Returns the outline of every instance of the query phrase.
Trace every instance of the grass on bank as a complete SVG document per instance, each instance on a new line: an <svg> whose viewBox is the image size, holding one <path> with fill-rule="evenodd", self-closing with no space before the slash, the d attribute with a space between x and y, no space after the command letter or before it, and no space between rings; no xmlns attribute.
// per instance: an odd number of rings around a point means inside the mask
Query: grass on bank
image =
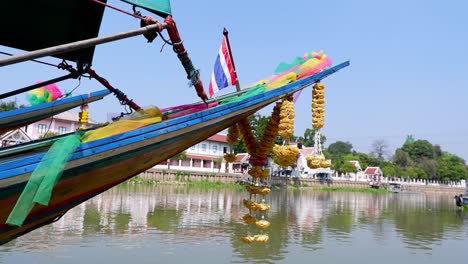
<svg viewBox="0 0 468 264"><path fill-rule="evenodd" d="M196 188L205 189L233 189L244 190L245 186L244 185L229 183L214 182L206 180L198 181L192 181L189 179L179 178L174 182L171 183L169 182L163 184L172 184L183 185ZM287 187L296 188L310 188L317 191L338 192L349 192L372 193L388 193L388 191L384 189L362 188L333 187L317 187L305 185L301 185L295 184ZM139 176L135 176L122 184L143 184L147 185L158 184L162 184L159 180L143 178ZM278 186L273 186L274 189L281 188Z"/></svg>
<svg viewBox="0 0 468 264"><path fill-rule="evenodd" d="M211 182L206 180L200 181L193 181L185 179L186 180L180 179L174 182L167 182L163 184L173 184L182 185L204 189L244 189L245 187L241 185L237 184L233 184L217 182ZM121 184L143 184L148 185L157 184L161 184L160 180L149 179L143 178L139 176L136 176L128 180Z"/></svg>

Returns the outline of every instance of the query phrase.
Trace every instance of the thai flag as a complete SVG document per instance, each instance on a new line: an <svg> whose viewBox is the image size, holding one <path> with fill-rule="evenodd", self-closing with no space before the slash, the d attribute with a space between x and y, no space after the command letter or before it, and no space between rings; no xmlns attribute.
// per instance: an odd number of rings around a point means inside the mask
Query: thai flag
<svg viewBox="0 0 468 264"><path fill-rule="evenodd" d="M237 79L236 75L229 51L226 38L224 37L220 48L219 53L216 59L213 72L212 72L210 81L209 90L210 98L215 93L224 88L230 85L237 85Z"/></svg>

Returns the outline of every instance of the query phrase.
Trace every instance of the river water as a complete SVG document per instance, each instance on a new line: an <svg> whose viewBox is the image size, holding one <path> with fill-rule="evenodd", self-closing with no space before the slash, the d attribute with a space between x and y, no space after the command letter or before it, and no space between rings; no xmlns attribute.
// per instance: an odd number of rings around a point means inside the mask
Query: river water
<svg viewBox="0 0 468 264"><path fill-rule="evenodd" d="M60 221L34 231L0 247L0 263L113 263L281 263L393 263L465 263L468 245L468 213L456 209L452 196L409 193L391 194L380 194L314 191L307 188L299 189L287 188L274 190L268 197L271 208L267 218L272 224L268 231L270 239L266 244L245 244L239 240L250 231L254 234L255 228L244 225L241 218L247 211L242 204L242 199L247 198L246 191L227 189L203 189L167 186L121 185L98 196L69 211Z"/></svg>

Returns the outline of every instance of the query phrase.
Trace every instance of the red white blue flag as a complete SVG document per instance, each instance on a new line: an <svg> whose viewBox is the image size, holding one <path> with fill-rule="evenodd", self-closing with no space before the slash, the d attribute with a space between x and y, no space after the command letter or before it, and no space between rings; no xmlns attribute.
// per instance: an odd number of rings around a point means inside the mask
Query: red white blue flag
<svg viewBox="0 0 468 264"><path fill-rule="evenodd" d="M231 85L237 85L237 79L236 75L229 51L226 38L224 37L220 48L219 53L216 59L213 72L212 72L210 81L209 90L210 98L215 93L222 89Z"/></svg>

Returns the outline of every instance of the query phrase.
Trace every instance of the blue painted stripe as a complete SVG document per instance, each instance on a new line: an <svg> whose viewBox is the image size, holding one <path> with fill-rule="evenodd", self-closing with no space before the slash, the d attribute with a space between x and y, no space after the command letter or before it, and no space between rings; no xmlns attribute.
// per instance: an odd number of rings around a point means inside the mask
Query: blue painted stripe
<svg viewBox="0 0 468 264"><path fill-rule="evenodd" d="M176 131L189 126L199 124L214 118L238 111L242 111L243 109L275 98L293 92L320 80L344 67L348 66L350 62L345 62L313 76L303 79L280 88L263 93L246 99L242 101L223 105L200 112L149 126L139 129L96 141L82 144L73 155L71 160L83 158L99 153L124 146L130 144ZM21 174L31 172L45 153L40 153L24 159L11 161L0 165L1 174L0 179L11 177Z"/></svg>
<svg viewBox="0 0 468 264"><path fill-rule="evenodd" d="M29 107L16 109L9 111L0 113L0 124L2 128L15 127L19 125L31 123L54 115L68 110L76 107L86 102L91 102L102 99L102 98L110 93L108 90L103 90L95 92L88 94L84 94L63 99L51 102Z"/></svg>

